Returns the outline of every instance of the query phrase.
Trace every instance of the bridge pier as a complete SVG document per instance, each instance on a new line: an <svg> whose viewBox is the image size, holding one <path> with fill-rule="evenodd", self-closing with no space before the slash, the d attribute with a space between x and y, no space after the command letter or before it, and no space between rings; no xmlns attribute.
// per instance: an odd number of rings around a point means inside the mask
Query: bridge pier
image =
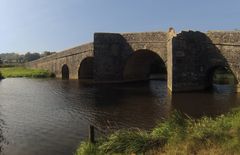
<svg viewBox="0 0 240 155"><path fill-rule="evenodd" d="M235 92L238 93L240 92L240 84L236 84L238 85L235 85Z"/></svg>

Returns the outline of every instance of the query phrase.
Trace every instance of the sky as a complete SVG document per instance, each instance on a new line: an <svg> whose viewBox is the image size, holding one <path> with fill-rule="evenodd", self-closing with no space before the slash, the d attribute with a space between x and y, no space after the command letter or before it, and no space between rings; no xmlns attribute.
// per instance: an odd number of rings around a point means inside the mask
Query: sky
<svg viewBox="0 0 240 155"><path fill-rule="evenodd" d="M134 32L157 31L167 31L169 27L174 27L177 32L184 30L198 30L204 32L208 30L229 30L240 29L240 0L0 0L0 53L12 52L23 53L27 52L56 51L56 52L82 44L93 41L93 36L94 32Z"/></svg>

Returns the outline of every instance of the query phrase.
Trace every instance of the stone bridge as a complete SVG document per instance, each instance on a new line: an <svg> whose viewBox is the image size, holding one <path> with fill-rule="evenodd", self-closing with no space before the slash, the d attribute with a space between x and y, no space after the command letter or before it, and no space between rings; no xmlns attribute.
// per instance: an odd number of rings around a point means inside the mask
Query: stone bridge
<svg viewBox="0 0 240 155"><path fill-rule="evenodd" d="M210 31L206 33L195 31L186 31L176 34L173 28L170 28L168 32L154 32L132 33L126 33L122 34L116 33L95 33L93 43L86 44L57 53L26 64L27 67L34 68L39 68L46 69L55 74L57 78L70 79L91 79L95 82L105 83L106 82L128 82L140 80L147 80L151 78L163 78L167 79L168 87L173 92L200 90L210 87L212 84L213 74L216 69L223 68L228 69L234 75L236 86L236 91L240 91L239 87L240 75L240 32L236 31Z"/></svg>

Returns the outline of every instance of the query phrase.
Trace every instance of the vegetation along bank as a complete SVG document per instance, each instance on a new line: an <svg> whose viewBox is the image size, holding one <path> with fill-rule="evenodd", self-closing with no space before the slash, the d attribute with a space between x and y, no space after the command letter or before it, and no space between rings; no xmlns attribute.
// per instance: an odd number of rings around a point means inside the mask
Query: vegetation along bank
<svg viewBox="0 0 240 155"><path fill-rule="evenodd" d="M3 76L1 77L8 78L23 77L36 78L43 78L52 76L48 71L40 69L30 69L23 67L7 67L3 68L0 68L0 77Z"/></svg>
<svg viewBox="0 0 240 155"><path fill-rule="evenodd" d="M96 143L91 143L87 141L82 142L77 150L75 154L78 155L87 155L124 154L143 154L147 155L154 154L177 154L181 155L192 154L240 154L240 108L232 111L225 115L222 115L215 118L207 117L203 117L199 119L193 119L189 117L178 112L174 112L169 119L168 119L154 128L152 131L138 130L120 130L104 138L99 139Z"/></svg>

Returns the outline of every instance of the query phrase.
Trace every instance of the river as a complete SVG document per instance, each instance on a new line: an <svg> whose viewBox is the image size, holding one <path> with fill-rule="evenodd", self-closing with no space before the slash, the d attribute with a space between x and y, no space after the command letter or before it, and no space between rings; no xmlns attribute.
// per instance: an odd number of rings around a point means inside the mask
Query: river
<svg viewBox="0 0 240 155"><path fill-rule="evenodd" d="M87 138L89 123L101 130L106 131L114 129L135 127L143 129L150 129L163 119L168 117L171 112L176 109L183 112L192 117L199 117L203 115L215 116L226 112L240 104L240 93L231 93L231 89L227 86L216 86L216 91L212 92L208 91L185 93L172 94L167 91L166 81L152 81L144 83L139 83L116 85L97 85L83 84L76 80L37 79L13 78L0 80L0 154L7 155L68 155L73 154L81 141Z"/></svg>

